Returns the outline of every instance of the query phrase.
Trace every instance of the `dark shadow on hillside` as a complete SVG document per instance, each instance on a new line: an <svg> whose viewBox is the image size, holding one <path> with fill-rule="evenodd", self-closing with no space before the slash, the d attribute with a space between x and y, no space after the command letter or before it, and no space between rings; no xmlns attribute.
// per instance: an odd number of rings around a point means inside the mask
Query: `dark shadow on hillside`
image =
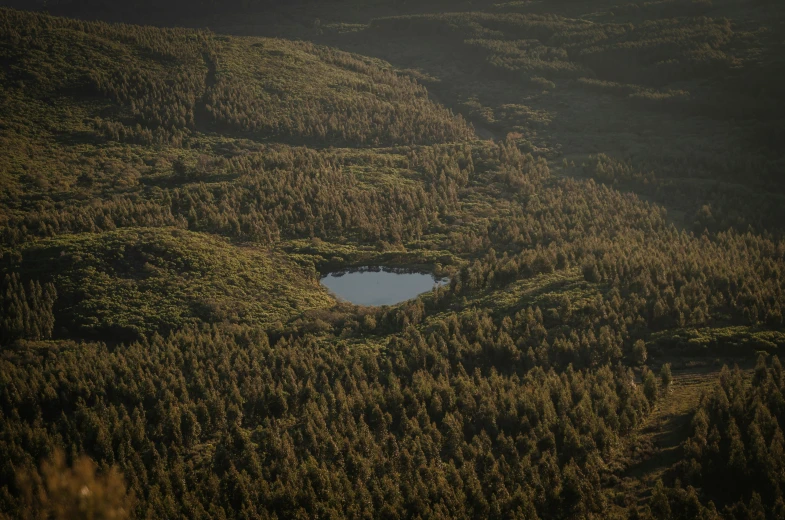
<svg viewBox="0 0 785 520"><path fill-rule="evenodd" d="M66 146L90 145L97 146L109 144L109 140L94 132L86 131L76 131L74 132L62 132L54 135L54 139L58 144Z"/></svg>

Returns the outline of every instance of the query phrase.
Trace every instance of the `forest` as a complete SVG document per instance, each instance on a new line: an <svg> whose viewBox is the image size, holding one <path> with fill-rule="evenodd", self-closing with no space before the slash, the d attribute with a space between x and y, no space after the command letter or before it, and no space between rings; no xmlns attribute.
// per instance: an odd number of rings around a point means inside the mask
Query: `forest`
<svg viewBox="0 0 785 520"><path fill-rule="evenodd" d="M242 1L212 2L75 0L0 8L0 518L417 518L727 520L785 518L785 223L785 8L768 0L609 0L540 2ZM323 275L368 266L413 269L449 280L411 300L392 305L362 306L340 299L319 283Z"/></svg>

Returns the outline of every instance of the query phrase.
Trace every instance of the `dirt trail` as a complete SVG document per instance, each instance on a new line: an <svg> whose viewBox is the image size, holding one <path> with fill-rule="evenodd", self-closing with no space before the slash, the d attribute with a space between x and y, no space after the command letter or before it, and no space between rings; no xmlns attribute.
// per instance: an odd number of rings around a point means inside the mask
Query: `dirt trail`
<svg viewBox="0 0 785 520"><path fill-rule="evenodd" d="M637 497L637 506L644 505L657 481L683 457L683 444L689 435L690 422L703 394L711 390L718 380L720 367L704 367L673 370L673 380L670 391L663 393L654 408L638 429L625 440L625 444L609 464L610 469L620 480L619 487ZM746 376L752 373L750 368L744 367Z"/></svg>

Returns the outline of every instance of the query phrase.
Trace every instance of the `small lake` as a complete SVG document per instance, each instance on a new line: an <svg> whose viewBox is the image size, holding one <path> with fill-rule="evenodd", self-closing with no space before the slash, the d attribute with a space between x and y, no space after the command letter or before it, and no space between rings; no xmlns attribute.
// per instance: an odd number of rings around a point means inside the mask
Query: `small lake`
<svg viewBox="0 0 785 520"><path fill-rule="evenodd" d="M403 270L387 268L373 268L367 267L352 270L330 273L321 279L321 283L340 299L358 305L371 306L392 305L414 298L423 293L430 291L436 285L444 285L449 279L436 279L434 275L420 272L411 272Z"/></svg>

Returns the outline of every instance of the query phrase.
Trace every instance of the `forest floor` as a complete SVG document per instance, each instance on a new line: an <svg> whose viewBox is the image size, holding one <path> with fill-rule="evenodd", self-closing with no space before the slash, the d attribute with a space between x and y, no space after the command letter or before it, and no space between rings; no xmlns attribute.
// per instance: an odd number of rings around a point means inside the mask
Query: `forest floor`
<svg viewBox="0 0 785 520"><path fill-rule="evenodd" d="M618 480L615 491L622 491L627 497L636 497L638 508L645 504L658 480L666 479L668 471L682 459L684 443L689 436L691 419L701 400L702 396L711 390L718 380L723 364L732 367L738 364L746 377L751 376L755 361L751 358L731 358L708 364L686 361L682 367L672 369L673 380L669 391L663 391L654 408L633 434L628 437L614 460L609 461L609 468Z"/></svg>

